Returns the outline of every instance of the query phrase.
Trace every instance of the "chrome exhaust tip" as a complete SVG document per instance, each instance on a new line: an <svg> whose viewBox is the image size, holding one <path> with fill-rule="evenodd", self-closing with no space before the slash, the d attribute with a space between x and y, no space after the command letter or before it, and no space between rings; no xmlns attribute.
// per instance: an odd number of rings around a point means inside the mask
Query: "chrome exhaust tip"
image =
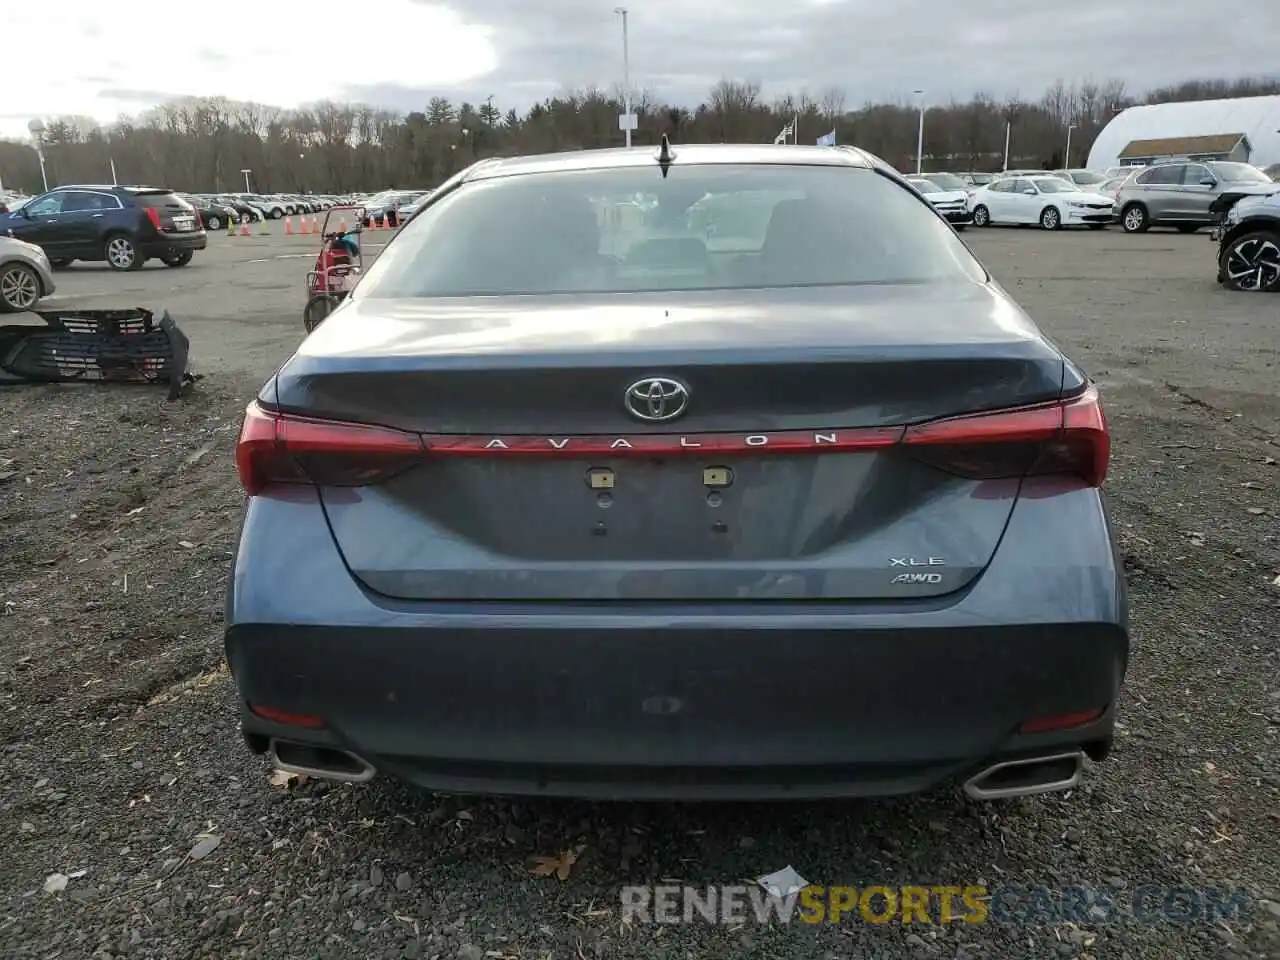
<svg viewBox="0 0 1280 960"><path fill-rule="evenodd" d="M362 758L348 751L330 747L309 745L273 738L268 743L267 757L276 769L306 777L352 783L364 783L374 778L376 769Z"/></svg>
<svg viewBox="0 0 1280 960"><path fill-rule="evenodd" d="M1083 775L1085 755L1081 750L1076 751L1000 762L985 768L964 783L964 791L970 798L982 801L1027 796L1043 793L1070 790L1078 785Z"/></svg>

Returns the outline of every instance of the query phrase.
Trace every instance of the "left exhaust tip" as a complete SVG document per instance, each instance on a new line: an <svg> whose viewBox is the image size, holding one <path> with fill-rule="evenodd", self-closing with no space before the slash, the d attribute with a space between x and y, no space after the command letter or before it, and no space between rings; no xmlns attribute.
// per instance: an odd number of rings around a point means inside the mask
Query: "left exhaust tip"
<svg viewBox="0 0 1280 960"><path fill-rule="evenodd" d="M268 758L278 770L314 778L353 783L363 783L373 779L377 772L372 764L350 751L304 744L274 738L270 741L267 751Z"/></svg>

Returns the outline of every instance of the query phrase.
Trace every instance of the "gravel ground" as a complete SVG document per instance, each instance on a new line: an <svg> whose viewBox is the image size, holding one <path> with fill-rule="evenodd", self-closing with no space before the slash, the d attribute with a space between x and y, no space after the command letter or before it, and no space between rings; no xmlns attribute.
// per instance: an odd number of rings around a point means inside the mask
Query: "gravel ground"
<svg viewBox="0 0 1280 960"><path fill-rule="evenodd" d="M1102 384L1115 442L1109 491L1129 570L1135 647L1115 753L1072 794L979 806L950 791L896 802L784 805L613 805L444 798L381 782L361 787L269 782L269 771L241 745L220 639L222 597L241 505L231 455L240 410L301 337L302 278L311 246L288 237L220 238L186 270L149 269L122 277L83 265L59 276L63 304L169 306L191 337L200 380L185 399L167 406L157 390L100 387L16 388L0 394L0 742L0 956L15 958L480 958L981 957L1175 958L1280 957L1280 465L1280 298L1228 294L1214 285L1212 249L1203 236L1079 234L986 230L965 235L1001 281ZM1092 885L1244 888L1254 907L1225 922L1060 922L921 925L664 925L623 922L618 888L672 879L697 885L739 883L789 864L816 884ZM538 875L534 858L578 852L567 879ZM53 873L68 877L61 893L42 889Z"/></svg>

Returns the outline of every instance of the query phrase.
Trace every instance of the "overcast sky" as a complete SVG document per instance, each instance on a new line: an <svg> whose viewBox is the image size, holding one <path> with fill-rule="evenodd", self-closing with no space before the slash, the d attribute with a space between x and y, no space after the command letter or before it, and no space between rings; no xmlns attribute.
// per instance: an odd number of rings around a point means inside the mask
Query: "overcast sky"
<svg viewBox="0 0 1280 960"><path fill-rule="evenodd" d="M24 136L31 117L75 112L108 121L182 95L220 95L289 107L324 98L360 100L404 111L422 107L433 94L519 108L566 89L593 85L608 90L623 79L621 19L613 12L616 0L456 0L449 4L408 0L130 0L124 9L94 0L1 1L6 71L0 102L0 136ZM1055 79L1123 77L1134 91L1195 76L1235 76L1280 70L1280 0L1247 0L1228 9L1207 0L1061 0L1055 3L991 0L628 0L632 83L660 99L694 106L720 77L759 81L766 97L836 85L845 90L850 110L867 100L906 98L922 87L930 100L966 99L975 91L1036 97Z"/></svg>

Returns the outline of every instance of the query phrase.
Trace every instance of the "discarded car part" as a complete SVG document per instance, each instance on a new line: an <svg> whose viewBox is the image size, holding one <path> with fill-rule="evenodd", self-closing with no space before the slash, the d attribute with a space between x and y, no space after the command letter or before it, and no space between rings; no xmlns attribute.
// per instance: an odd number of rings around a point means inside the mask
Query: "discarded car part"
<svg viewBox="0 0 1280 960"><path fill-rule="evenodd" d="M1083 773L1085 756L1082 750L1045 756L1039 756L997 763L984 769L964 783L965 794L976 800L988 800L1027 796L1047 792L1065 791L1077 785Z"/></svg>
<svg viewBox="0 0 1280 960"><path fill-rule="evenodd" d="M166 311L157 321L152 312L143 308L114 310L33 311L46 322L45 328L28 323L0 326L0 383L97 381L168 384L168 400L178 399L185 385L197 378L188 371L189 341Z"/></svg>

